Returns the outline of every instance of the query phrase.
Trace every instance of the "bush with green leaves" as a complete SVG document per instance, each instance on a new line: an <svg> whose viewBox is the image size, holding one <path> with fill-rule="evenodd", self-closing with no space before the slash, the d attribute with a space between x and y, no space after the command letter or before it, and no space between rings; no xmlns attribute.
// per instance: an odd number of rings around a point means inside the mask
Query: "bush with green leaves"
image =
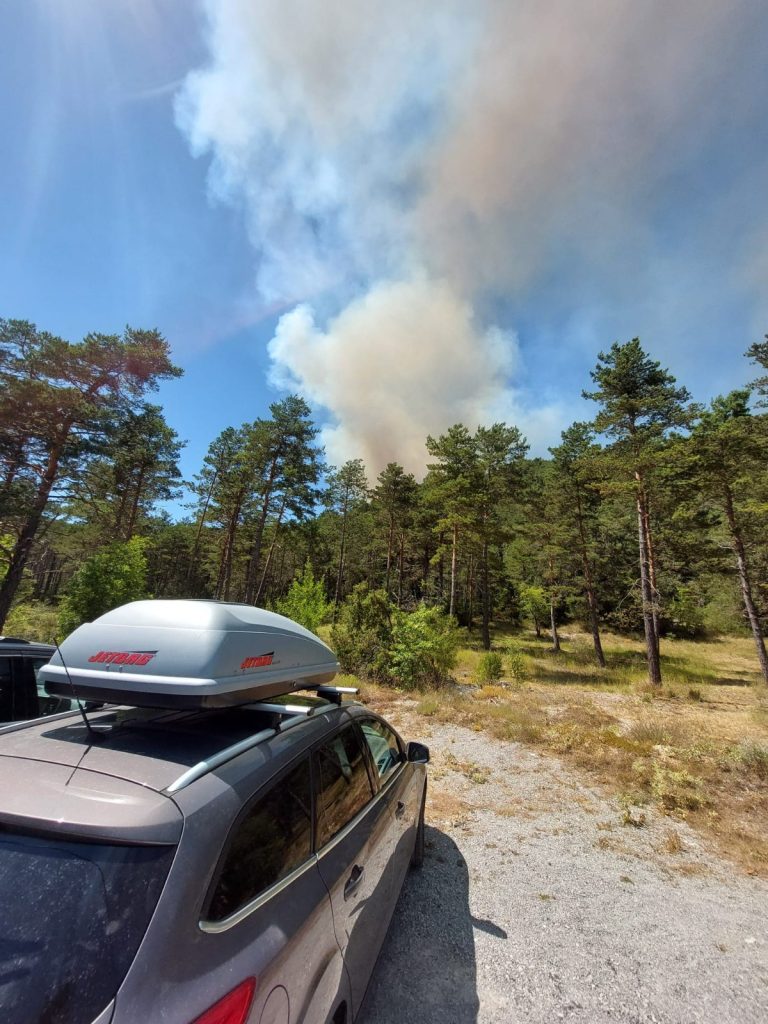
<svg viewBox="0 0 768 1024"><path fill-rule="evenodd" d="M504 664L502 656L498 651L486 651L481 656L478 662L477 669L477 678L480 683L492 683L496 682L502 678L504 671Z"/></svg>
<svg viewBox="0 0 768 1024"><path fill-rule="evenodd" d="M34 641L48 643L52 643L58 638L59 632L58 624L59 614L58 610L51 605L40 602L24 601L14 606L5 623L3 629L4 634Z"/></svg>
<svg viewBox="0 0 768 1024"><path fill-rule="evenodd" d="M308 561L302 573L295 578L287 594L277 602L275 611L292 619L316 634L319 627L329 619L332 607L326 598L324 586L321 580L315 580L311 565Z"/></svg>
<svg viewBox="0 0 768 1024"><path fill-rule="evenodd" d="M454 619L438 608L422 606L412 613L397 612L394 618L388 662L389 672L394 681L409 689L431 686L439 686L447 681L451 669L455 666L460 643L460 632Z"/></svg>
<svg viewBox="0 0 768 1024"><path fill-rule="evenodd" d="M384 590L371 590L365 582L356 586L340 610L339 617L331 632L331 642L343 671L366 678L382 680L387 678L388 653L392 636L393 620L393 606Z"/></svg>
<svg viewBox="0 0 768 1024"><path fill-rule="evenodd" d="M145 552L147 540L136 537L127 542L115 542L103 548L85 562L72 579L61 608L59 621L61 632L65 636L79 626L125 603L149 597L146 584L147 564Z"/></svg>

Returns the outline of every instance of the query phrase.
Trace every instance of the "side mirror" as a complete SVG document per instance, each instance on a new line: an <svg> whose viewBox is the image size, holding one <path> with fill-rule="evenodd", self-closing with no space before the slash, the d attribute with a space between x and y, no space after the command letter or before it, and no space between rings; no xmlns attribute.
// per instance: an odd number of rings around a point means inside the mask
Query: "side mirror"
<svg viewBox="0 0 768 1024"><path fill-rule="evenodd" d="M429 748L424 744L416 742L409 742L407 746L407 754L406 752L407 761L413 763L425 764L429 763L430 757Z"/></svg>

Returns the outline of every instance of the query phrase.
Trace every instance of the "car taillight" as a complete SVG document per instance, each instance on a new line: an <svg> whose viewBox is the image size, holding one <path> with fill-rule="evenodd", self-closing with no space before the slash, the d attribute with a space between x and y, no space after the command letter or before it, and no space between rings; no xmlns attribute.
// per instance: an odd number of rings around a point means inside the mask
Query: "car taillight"
<svg viewBox="0 0 768 1024"><path fill-rule="evenodd" d="M256 989L257 982L255 978L248 978L193 1021L193 1024L244 1024L247 1018Z"/></svg>

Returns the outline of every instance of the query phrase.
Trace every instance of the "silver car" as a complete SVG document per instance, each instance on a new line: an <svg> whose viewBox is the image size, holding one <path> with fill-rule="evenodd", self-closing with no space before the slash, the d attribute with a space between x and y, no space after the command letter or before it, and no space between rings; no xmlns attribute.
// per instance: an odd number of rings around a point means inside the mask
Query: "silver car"
<svg viewBox="0 0 768 1024"><path fill-rule="evenodd" d="M355 1020L409 864L420 865L423 858L427 747L405 743L387 722L362 706L316 698L299 700L300 707L175 710L112 708L89 714L90 728L75 712L0 729L0 1020L7 1024L342 1024Z"/></svg>

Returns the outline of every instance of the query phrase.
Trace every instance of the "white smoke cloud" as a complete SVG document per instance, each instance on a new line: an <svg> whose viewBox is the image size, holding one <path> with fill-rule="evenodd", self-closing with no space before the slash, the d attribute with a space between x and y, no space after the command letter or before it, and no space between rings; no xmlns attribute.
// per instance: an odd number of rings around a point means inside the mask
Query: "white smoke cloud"
<svg viewBox="0 0 768 1024"><path fill-rule="evenodd" d="M471 5L454 0L355 0L207 0L210 65L191 74L177 102L177 117L195 152L212 154L212 189L243 204L257 257L256 286L265 303L303 303L282 317L270 347L275 379L293 383L332 414L325 438L337 461L363 454L372 468L394 458L416 468L424 462L423 438L454 422L516 421L547 443L555 443L563 411L545 400L523 403L511 384L520 364L514 335L487 319L495 299L515 300L564 267L577 305L580 286L598 275L607 307L630 288L636 295L653 282L657 252L650 224L662 183L691 162L741 97L743 85L735 55L760 9L755 0L643 0L477 0Z"/></svg>
<svg viewBox="0 0 768 1024"><path fill-rule="evenodd" d="M477 324L469 303L459 299L445 283L417 276L409 281L378 283L362 297L353 301L323 329L317 325L311 308L302 305L282 317L269 348L274 363L276 384L297 388L311 400L333 411L336 422L325 429L324 439L330 460L337 464L353 455L363 458L373 475L395 456L412 471L423 472L428 458L423 444L428 433L438 434L459 421L472 428L482 422L505 418L518 409L519 401L508 385L518 358L516 337L493 327L484 330ZM543 420L562 425L560 409L546 408L530 419L536 433Z"/></svg>

